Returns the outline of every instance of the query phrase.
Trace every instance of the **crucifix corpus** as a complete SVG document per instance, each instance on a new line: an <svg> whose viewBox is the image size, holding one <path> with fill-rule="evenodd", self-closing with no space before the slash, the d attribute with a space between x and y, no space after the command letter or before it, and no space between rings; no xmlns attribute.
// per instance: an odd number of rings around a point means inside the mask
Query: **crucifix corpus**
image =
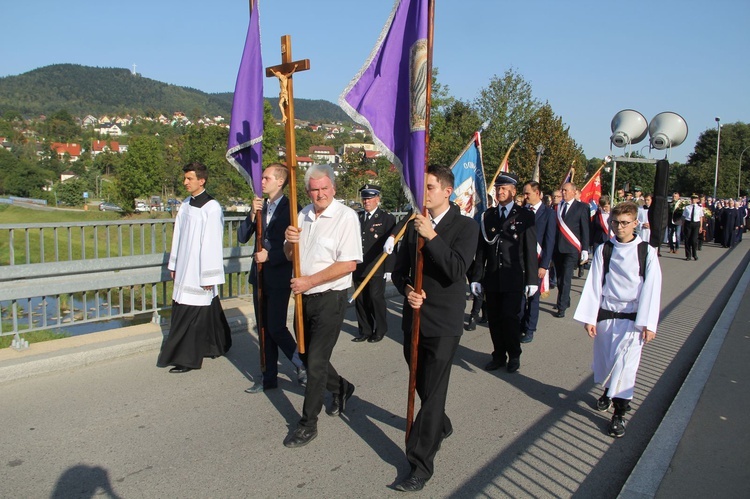
<svg viewBox="0 0 750 499"><path fill-rule="evenodd" d="M296 170L297 166L293 92L293 82L292 75L296 72L310 70L310 59L292 61L291 42L291 35L283 35L281 39L281 46L282 64L266 68L266 77L275 77L279 79L280 86L279 105L285 126L286 164L289 171L289 179L290 225L298 227L298 211L296 185ZM295 295L295 320L298 348L300 353L305 353L302 307L302 295ZM299 250L298 245L293 245L293 274L296 278L301 276Z"/></svg>

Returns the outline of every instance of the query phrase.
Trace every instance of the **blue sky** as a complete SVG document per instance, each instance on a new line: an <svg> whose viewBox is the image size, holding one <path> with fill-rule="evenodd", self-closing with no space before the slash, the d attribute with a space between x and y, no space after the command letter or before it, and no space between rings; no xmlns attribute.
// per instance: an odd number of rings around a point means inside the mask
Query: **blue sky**
<svg viewBox="0 0 750 499"><path fill-rule="evenodd" d="M725 123L750 122L750 63L746 52L750 46L750 3L746 0L688 0L574 1L436 0L434 65L439 69L439 81L448 86L453 96L471 102L492 78L513 67L531 83L535 98L549 102L589 157L609 154L610 121L617 111L628 108L639 110L649 120L661 111L672 111L684 116L689 128L687 141L672 152L671 160L684 161L701 132L715 126L715 115ZM85 0L28 0L9 2L2 9L0 76L15 75L53 63L74 63L91 66L130 68L135 62L138 72L149 78L211 92L232 91L247 28L248 4L246 0L181 1L139 0L108 2ZM280 63L279 38L286 33L292 36L294 59L310 58L312 71L295 76L295 97L335 101L370 52L392 7L392 0L260 0L264 66ZM265 95L277 93L277 82L267 79Z"/></svg>

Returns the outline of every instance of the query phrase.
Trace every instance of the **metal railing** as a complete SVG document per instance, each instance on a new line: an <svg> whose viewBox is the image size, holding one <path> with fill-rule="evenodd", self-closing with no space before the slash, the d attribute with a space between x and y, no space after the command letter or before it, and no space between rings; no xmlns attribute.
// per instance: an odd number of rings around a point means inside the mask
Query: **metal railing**
<svg viewBox="0 0 750 499"><path fill-rule="evenodd" d="M87 323L150 314L153 321L158 321L162 312L171 308L172 279L166 268L173 230L174 218L152 220L24 224L0 224L0 254L4 255L0 269L0 308L2 313L0 336L72 326ZM225 222L224 265L227 282L220 287L220 297L225 298L249 295L251 291L247 279L251 264L252 241L247 245L238 245L236 237L237 226L245 217L226 217Z"/></svg>

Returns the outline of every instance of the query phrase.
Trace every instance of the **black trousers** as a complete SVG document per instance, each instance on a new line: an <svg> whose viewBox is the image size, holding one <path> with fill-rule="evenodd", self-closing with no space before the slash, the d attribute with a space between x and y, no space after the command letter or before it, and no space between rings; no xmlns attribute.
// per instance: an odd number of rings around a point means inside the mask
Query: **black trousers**
<svg viewBox="0 0 750 499"><path fill-rule="evenodd" d="M684 221L683 226L686 258L697 258L698 240L700 222Z"/></svg>
<svg viewBox="0 0 750 499"><path fill-rule="evenodd" d="M377 336L381 337L387 335L387 318L385 294L385 281L382 275L374 275L373 277L358 296L355 301L355 306L358 323L359 334L366 337L373 336ZM355 288L360 286L362 279L354 281Z"/></svg>
<svg viewBox="0 0 750 499"><path fill-rule="evenodd" d="M317 427L318 416L323 406L325 391L327 390L334 394L339 394L342 379L330 362L333 349L338 339L344 317L347 304L347 290L323 292L311 295L303 295L303 314L305 349L306 353L300 355L307 368L308 379L305 392L302 415L298 426L313 429Z"/></svg>
<svg viewBox="0 0 750 499"><path fill-rule="evenodd" d="M521 321L519 317L523 294L522 292L486 292L488 320L490 333L494 349L492 356L494 360L503 360L507 357L514 358L519 358L522 352L520 342Z"/></svg>
<svg viewBox="0 0 750 499"><path fill-rule="evenodd" d="M553 258L557 275L557 288L558 286L557 305L558 311L563 311L570 307L570 294L573 272L579 260L579 253L554 253Z"/></svg>
<svg viewBox="0 0 750 499"><path fill-rule="evenodd" d="M420 334L418 348L416 390L421 402L420 409L414 420L409 437L406 443L406 456L413 474L427 480L434 474L434 459L444 436L452 431L452 423L445 413L445 406L453 358L459 344L460 336L428 337ZM411 353L411 331L404 331L404 355L408 365L410 365Z"/></svg>
<svg viewBox="0 0 750 499"><path fill-rule="evenodd" d="M287 314L291 288L277 289L267 289L263 288L263 307L262 314L264 330L264 352L266 368L263 374L263 381L264 385L276 383L278 373L279 348L291 362L296 346L296 342L287 326ZM258 315L258 306L257 293L253 293L256 318Z"/></svg>

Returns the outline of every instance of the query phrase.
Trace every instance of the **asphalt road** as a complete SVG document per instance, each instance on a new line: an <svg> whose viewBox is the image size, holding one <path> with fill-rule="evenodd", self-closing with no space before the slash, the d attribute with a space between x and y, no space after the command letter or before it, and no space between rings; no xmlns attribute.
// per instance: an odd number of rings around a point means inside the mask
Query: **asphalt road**
<svg viewBox="0 0 750 499"><path fill-rule="evenodd" d="M391 298L388 337L378 344L351 343L357 327L351 307L332 359L338 371L357 386L344 417L331 418L321 413L318 438L302 449L286 449L281 442L300 417L303 389L296 385L290 363L282 362L279 390L250 396L244 392L258 372L257 341L247 332L234 335L235 345L227 357L206 361L202 370L175 376L155 367L156 350L69 370L0 384L0 417L4 431L0 446L5 468L0 485L0 497L90 497L96 494L123 497L385 497L402 495L389 487L409 470L403 454L407 374L400 347L400 298ZM541 323L534 342L525 346L518 374L488 373L481 368L489 359L491 343L485 326L463 336L455 361L447 405L456 432L443 445L435 464L435 474L419 497L616 497L660 422L748 262L750 242L730 251L706 245L695 263L667 253L661 259L664 276L661 323L655 341L645 348L626 436L615 441L605 434L609 417L590 408L600 393L590 374L591 341L573 318L557 319L551 315L556 290L542 303ZM574 278L574 302L585 281Z"/></svg>

